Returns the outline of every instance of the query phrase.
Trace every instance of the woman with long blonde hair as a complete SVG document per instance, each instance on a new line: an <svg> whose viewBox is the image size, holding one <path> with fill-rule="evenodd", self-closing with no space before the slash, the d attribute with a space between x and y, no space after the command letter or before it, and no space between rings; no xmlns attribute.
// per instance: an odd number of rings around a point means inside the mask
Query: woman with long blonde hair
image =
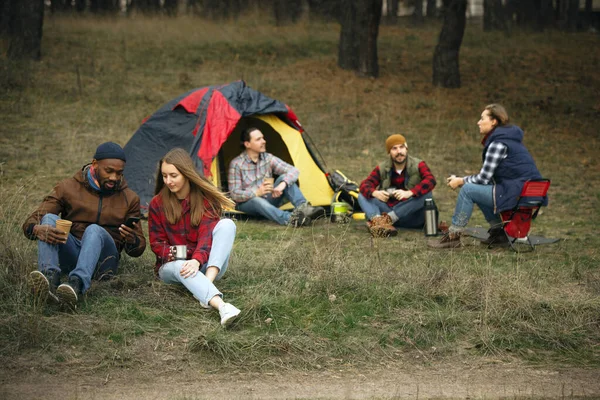
<svg viewBox="0 0 600 400"><path fill-rule="evenodd" d="M215 286L213 282L221 278L227 269L230 255L235 237L236 227L232 220L219 218L225 207L233 208L234 204L210 182L198 174L192 160L187 152L180 148L175 148L167 153L160 161L156 181L155 195L150 203L148 224L151 249L156 254L155 274L163 281L170 284L183 284L194 296L204 308L214 308L219 310L222 326L229 326L239 314L240 310L231 304L223 301L223 295ZM175 246L185 245L187 249L185 256L175 258Z"/></svg>

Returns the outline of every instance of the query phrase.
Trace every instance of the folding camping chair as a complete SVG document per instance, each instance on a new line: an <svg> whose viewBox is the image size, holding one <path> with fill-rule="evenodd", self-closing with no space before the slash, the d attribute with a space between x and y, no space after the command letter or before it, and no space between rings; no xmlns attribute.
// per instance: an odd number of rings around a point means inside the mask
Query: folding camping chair
<svg viewBox="0 0 600 400"><path fill-rule="evenodd" d="M551 182L548 178L540 180L532 180L526 181L513 209L501 212L501 216L503 223L503 228L511 247L515 252L519 252L514 244L517 242L524 242L529 245L530 251L534 251L534 246L528 235L530 230L532 221L536 218L546 196Z"/></svg>

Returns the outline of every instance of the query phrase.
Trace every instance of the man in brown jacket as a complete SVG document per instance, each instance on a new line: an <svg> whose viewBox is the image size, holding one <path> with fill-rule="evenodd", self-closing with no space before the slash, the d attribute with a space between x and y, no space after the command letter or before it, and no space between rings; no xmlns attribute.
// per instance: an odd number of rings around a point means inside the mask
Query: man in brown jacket
<svg viewBox="0 0 600 400"><path fill-rule="evenodd" d="M86 165L72 177L59 182L50 194L46 196L38 208L27 219L23 225L23 230L27 238L38 241L38 270L29 274L29 283L37 295L54 299L74 309L80 296L87 291L90 286L92 277L100 278L114 275L117 271L120 254L123 249L129 256L136 257L142 256L146 245L144 235L139 222L131 222L140 218L140 200L137 194L128 187L123 175L126 160L124 151L117 143L107 142L98 146L91 164ZM56 222L59 218L71 221L72 226L68 234L56 228ZM62 274L69 276L67 282L61 284Z"/></svg>

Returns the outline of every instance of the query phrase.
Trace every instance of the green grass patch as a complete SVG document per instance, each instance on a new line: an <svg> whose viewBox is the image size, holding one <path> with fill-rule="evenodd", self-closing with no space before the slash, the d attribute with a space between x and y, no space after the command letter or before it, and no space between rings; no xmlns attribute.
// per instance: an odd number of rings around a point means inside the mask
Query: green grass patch
<svg viewBox="0 0 600 400"><path fill-rule="evenodd" d="M13 63L0 56L0 319L0 361L39 356L42 370L86 366L90 372L119 368L162 368L174 360L218 368L274 370L280 368L311 369L347 365L367 366L419 356L422 361L467 357L516 358L537 364L598 366L600 333L600 241L596 232L600 206L599 139L595 123L600 115L598 35L514 32L508 37L498 33L482 33L478 26L468 25L460 56L463 88L450 91L431 87L431 59L440 26L417 28L382 25L379 40L380 79L366 81L336 67L338 25L312 22L277 28L255 19L218 24L198 19L137 18L133 20L73 19L54 16L45 23L42 63ZM480 166L480 146L476 123L483 106L494 101L505 104L513 121L525 129L525 141L544 176L551 178L550 203L534 224L534 233L564 239L556 245L539 246L534 253L517 254L504 250L489 250L470 241L461 251L431 251L421 232L403 231L394 239L372 241L359 221L344 226L320 221L311 228L295 230L253 220L240 220L230 269L218 287L243 313L232 330L222 330L216 310L204 311L187 291L157 282L153 275L154 257L149 250L138 260L124 256L117 279L94 284L75 314L35 302L25 284L26 276L36 265L36 245L22 236L20 224L58 180L71 175L89 160L98 144L109 139L124 145L142 121L168 100L195 87L243 78L252 87L289 104L298 115L331 169L339 169L359 183L384 156L384 139L391 133L405 133L412 153L426 160L439 181L434 193L443 219L449 222L457 195L443 185L446 175L476 173ZM484 218L476 211L470 224L485 226Z"/></svg>

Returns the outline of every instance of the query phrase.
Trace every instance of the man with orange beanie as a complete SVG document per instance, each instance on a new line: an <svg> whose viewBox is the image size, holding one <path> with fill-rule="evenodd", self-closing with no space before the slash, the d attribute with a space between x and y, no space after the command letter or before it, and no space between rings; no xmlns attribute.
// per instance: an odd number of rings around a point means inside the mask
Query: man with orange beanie
<svg viewBox="0 0 600 400"><path fill-rule="evenodd" d="M385 144L388 158L377 166L361 184L358 201L368 220L367 225L371 234L375 237L395 236L397 232L396 227L421 229L424 224L424 209L425 199L432 197L431 192L436 184L436 180L425 162L415 157L408 155L408 147L405 137L400 134L395 134L388 137Z"/></svg>

